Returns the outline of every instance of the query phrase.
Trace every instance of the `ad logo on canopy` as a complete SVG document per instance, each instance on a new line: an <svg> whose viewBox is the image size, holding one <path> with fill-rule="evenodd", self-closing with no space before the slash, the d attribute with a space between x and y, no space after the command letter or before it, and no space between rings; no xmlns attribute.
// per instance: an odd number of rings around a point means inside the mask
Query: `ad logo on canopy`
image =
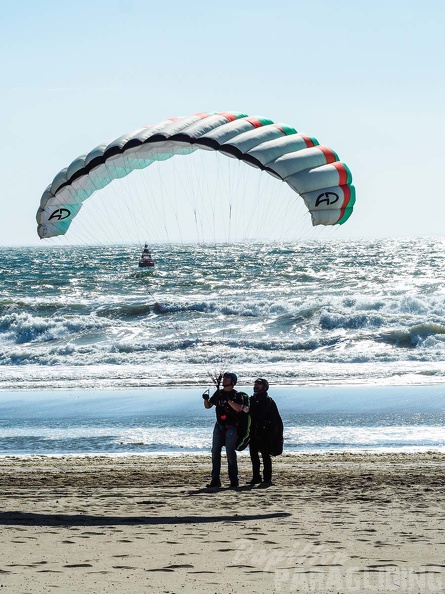
<svg viewBox="0 0 445 594"><path fill-rule="evenodd" d="M324 192L319 195L316 200L315 206L318 207L320 204L325 203L329 206L336 203L339 199L339 195L334 192Z"/></svg>
<svg viewBox="0 0 445 594"><path fill-rule="evenodd" d="M56 219L60 221L65 219L69 217L71 215L71 211L65 208L59 208L61 209L56 209L50 216L48 220L49 221L53 219Z"/></svg>

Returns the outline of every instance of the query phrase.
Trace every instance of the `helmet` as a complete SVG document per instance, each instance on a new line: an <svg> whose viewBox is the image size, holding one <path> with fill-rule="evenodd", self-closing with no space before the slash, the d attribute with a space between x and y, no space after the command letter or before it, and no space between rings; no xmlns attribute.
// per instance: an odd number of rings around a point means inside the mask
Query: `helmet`
<svg viewBox="0 0 445 594"><path fill-rule="evenodd" d="M223 377L230 377L231 380L233 385L236 385L237 383L237 376L235 373L231 373L227 372L225 373L224 373Z"/></svg>
<svg viewBox="0 0 445 594"><path fill-rule="evenodd" d="M269 384L267 380L262 378L259 378L255 380L255 383L260 383L263 385L264 389L264 391L268 391L269 389Z"/></svg>

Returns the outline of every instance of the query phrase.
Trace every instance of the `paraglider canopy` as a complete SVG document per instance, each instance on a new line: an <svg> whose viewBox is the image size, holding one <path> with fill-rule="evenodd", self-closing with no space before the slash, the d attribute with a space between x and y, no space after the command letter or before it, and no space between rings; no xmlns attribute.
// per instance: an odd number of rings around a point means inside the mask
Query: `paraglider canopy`
<svg viewBox="0 0 445 594"><path fill-rule="evenodd" d="M93 149L88 153L77 158L67 167L58 173L43 194L37 214L38 234L42 239L65 234L85 201L97 191L103 189L114 180L123 178L137 170L143 169L158 161L164 161L176 155L187 155L199 149L215 151L236 159L265 172L284 182L302 198L311 215L313 225L332 225L343 224L351 215L355 201L355 192L350 171L333 150L319 144L315 138L297 132L295 128L260 117L250 117L243 113L229 112L215 112L168 119L156 124L139 129Z"/></svg>

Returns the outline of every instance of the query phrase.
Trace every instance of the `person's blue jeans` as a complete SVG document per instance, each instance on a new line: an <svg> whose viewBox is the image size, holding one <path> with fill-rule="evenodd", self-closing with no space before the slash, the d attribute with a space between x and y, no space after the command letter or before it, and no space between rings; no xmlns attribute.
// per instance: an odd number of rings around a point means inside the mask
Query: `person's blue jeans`
<svg viewBox="0 0 445 594"><path fill-rule="evenodd" d="M225 445L228 464L228 474L231 483L238 483L238 470L236 448L235 450L237 439L237 428L233 425L229 425L227 429L225 425L220 425L216 423L213 431L212 450L212 481L220 481L221 463L221 450Z"/></svg>

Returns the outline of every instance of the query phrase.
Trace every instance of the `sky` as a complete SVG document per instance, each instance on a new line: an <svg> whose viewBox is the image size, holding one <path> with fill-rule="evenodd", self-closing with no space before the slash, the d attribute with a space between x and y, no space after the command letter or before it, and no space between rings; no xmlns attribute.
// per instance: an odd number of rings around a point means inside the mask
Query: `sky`
<svg viewBox="0 0 445 594"><path fill-rule="evenodd" d="M230 1L218 3L199 0L159 2L147 0L16 0L0 0L0 78L1 188L1 246L39 245L34 218L42 193L59 170L94 147L134 129L172 117L207 111L240 111L285 123L313 136L336 151L351 170L358 195L355 212L336 237L345 238L444 236L445 108L445 4L439 0L378 0L367 4L350 0Z"/></svg>

